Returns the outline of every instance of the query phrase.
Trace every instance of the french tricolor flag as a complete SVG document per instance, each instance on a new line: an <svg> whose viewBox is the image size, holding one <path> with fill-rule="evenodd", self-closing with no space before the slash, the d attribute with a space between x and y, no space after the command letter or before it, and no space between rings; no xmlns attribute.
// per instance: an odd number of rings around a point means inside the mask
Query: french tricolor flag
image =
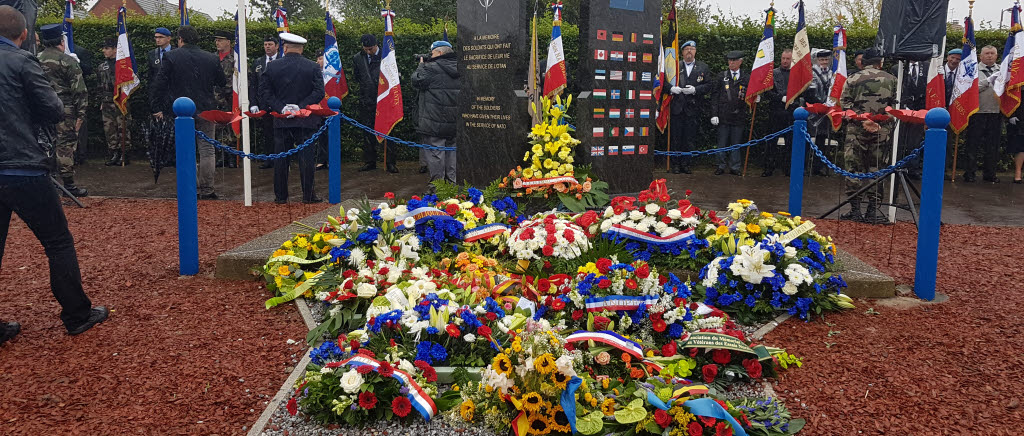
<svg viewBox="0 0 1024 436"><path fill-rule="evenodd" d="M955 133L960 133L967 127L970 117L979 110L980 101L978 75L978 63L975 40L973 17L967 16L965 20L965 30L962 60L956 71L950 105L950 111L951 119L950 126Z"/></svg>
<svg viewBox="0 0 1024 436"><path fill-rule="evenodd" d="M394 32L394 20L395 14L391 9L383 10L381 14L385 21L385 33L381 54L381 66L378 85L378 92L374 130L384 134L389 134L395 125L403 119L403 103L395 51ZM385 138L378 136L378 142L382 142Z"/></svg>
<svg viewBox="0 0 1024 436"><path fill-rule="evenodd" d="M833 61L832 66L833 78L833 82L826 105L829 106L838 106L848 75L846 61L846 31L840 23L834 27L833 46Z"/></svg>
<svg viewBox="0 0 1024 436"><path fill-rule="evenodd" d="M564 54L560 27L562 14L563 4L559 1L552 5L554 16L551 40L548 48L547 63L544 78L544 85L543 94L549 98L560 94L565 88L567 84L566 64Z"/></svg>
<svg viewBox="0 0 1024 436"><path fill-rule="evenodd" d="M331 97L337 97L342 100L349 92L348 87L341 60L336 38L335 27L329 12L326 12L325 19L326 27L325 38L324 65L322 71L324 83L325 96L320 106L327 108L327 100Z"/></svg>
<svg viewBox="0 0 1024 436"><path fill-rule="evenodd" d="M117 21L118 33L118 40L116 49L115 72L115 86L113 100L123 114L127 114L128 110L127 106L127 102L133 91L141 84L136 72L137 68L132 49L127 33L126 26L126 7L121 7L118 11Z"/></svg>
<svg viewBox="0 0 1024 436"><path fill-rule="evenodd" d="M1001 111L1006 117L1011 117L1020 105L1021 99L1021 89L1024 85L1024 32L1021 25L1020 17L1021 7L1017 2L1012 8L1010 30L1003 51L1003 57L1000 63L1000 72L993 86L995 92L1000 98Z"/></svg>
<svg viewBox="0 0 1024 436"><path fill-rule="evenodd" d="M769 8L766 12L766 17L762 40L759 44L755 57L747 91L745 97L748 106L753 107L757 96L774 87L773 75L774 63L774 32L775 8ZM790 84L792 87L792 78ZM796 54L794 51L794 59Z"/></svg>
<svg viewBox="0 0 1024 436"><path fill-rule="evenodd" d="M793 63L789 75L788 87L786 91L787 100L786 107L795 101L800 94L809 87L813 78L812 63L809 41L807 36L804 4L802 0L795 6L798 8L798 22L797 33L794 40L793 53Z"/></svg>

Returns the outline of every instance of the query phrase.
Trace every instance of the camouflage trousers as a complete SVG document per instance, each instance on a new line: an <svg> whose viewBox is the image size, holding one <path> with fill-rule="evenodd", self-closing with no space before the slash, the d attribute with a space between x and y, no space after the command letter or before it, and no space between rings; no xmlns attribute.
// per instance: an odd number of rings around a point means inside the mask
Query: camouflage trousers
<svg viewBox="0 0 1024 436"><path fill-rule="evenodd" d="M112 101L102 103L101 109L104 131L108 150L113 151L120 151L122 146L121 140L123 133L124 148L125 152L131 149L131 142L128 130L126 117L114 103Z"/></svg>
<svg viewBox="0 0 1024 436"><path fill-rule="evenodd" d="M878 132L874 133L867 132L862 126L850 124L847 129L844 147L845 170L857 173L874 172L884 165L884 155L883 146L890 141L890 128L886 126L881 128ZM846 178L845 183L845 196L850 197L873 180L869 179L856 179ZM877 184L862 194L867 197L868 201L876 204L880 203L881 195L881 184ZM856 204L861 203L861 198L857 197L852 200Z"/></svg>
<svg viewBox="0 0 1024 436"><path fill-rule="evenodd" d="M60 177L73 177L75 173L74 170L75 156L79 141L78 134L75 125L77 121L75 117L65 114L65 118L62 122L55 124L56 132L55 148L59 170Z"/></svg>

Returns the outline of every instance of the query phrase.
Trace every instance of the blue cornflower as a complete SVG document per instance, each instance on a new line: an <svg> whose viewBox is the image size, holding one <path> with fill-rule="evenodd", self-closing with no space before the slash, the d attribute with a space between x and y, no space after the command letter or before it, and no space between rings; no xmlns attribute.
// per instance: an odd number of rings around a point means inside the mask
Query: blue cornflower
<svg viewBox="0 0 1024 436"><path fill-rule="evenodd" d="M483 192L478 189L474 187L468 188L468 194L471 201L475 204L480 204L483 199Z"/></svg>

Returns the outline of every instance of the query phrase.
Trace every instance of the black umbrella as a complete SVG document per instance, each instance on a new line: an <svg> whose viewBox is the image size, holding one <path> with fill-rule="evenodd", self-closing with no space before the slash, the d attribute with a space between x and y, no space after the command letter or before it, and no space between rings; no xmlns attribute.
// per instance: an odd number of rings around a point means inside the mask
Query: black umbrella
<svg viewBox="0 0 1024 436"><path fill-rule="evenodd" d="M150 161L150 165L154 173L154 183L157 182L162 168L174 160L174 151L174 124L172 120L151 118L147 134L149 145L148 150L148 154Z"/></svg>

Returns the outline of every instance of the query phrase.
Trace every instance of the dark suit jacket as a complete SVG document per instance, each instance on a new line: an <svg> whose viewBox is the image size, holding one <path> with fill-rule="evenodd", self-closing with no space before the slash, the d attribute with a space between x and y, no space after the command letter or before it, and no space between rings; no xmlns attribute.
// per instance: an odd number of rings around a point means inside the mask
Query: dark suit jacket
<svg viewBox="0 0 1024 436"><path fill-rule="evenodd" d="M379 49L377 54L371 56L372 60L368 63L366 53L361 51L353 56L352 60L353 70L353 74L359 85L359 93L358 91L360 105L364 107L375 107L376 103L381 61Z"/></svg>
<svg viewBox="0 0 1024 436"><path fill-rule="evenodd" d="M249 91L250 105L260 106L261 110L268 109L263 107L263 103L259 94L259 85L268 64L267 55L265 53L254 60L250 69L249 70ZM280 57L276 55L275 60L280 59Z"/></svg>
<svg viewBox="0 0 1024 436"><path fill-rule="evenodd" d="M147 57L147 84L149 87L149 93L151 109L153 113L169 110L171 108L164 108L157 104L155 92L153 85L161 64L160 58L158 53L159 49L157 48L149 51ZM173 51L175 47L171 44L171 51Z"/></svg>
<svg viewBox="0 0 1024 436"><path fill-rule="evenodd" d="M718 117L721 124L736 125L746 125L746 118L749 109L744 99L749 80L749 71L740 70L739 80L733 80L731 72L727 70L718 74L714 80L711 100L712 108L712 117Z"/></svg>
<svg viewBox="0 0 1024 436"><path fill-rule="evenodd" d="M263 79L260 83L259 93L266 110L280 113L287 104L294 104L303 109L312 104L318 104L325 96L322 71L317 63L307 59L296 53L287 53L281 58L270 63L263 73ZM320 124L320 116L311 116L306 118L295 118L289 119L275 118L274 124L275 128L318 128Z"/></svg>
<svg viewBox="0 0 1024 436"><path fill-rule="evenodd" d="M703 111L703 107L707 101L707 96L711 93L713 86L712 75L707 65L699 60L695 60L694 65L689 75L687 75L685 63L680 60L679 67L679 87L691 86L695 86L695 93L691 95L680 94L672 96L671 111L672 115L682 115L688 117L699 117ZM663 87L663 93L670 93L670 87Z"/></svg>
<svg viewBox="0 0 1024 436"><path fill-rule="evenodd" d="M902 98L902 103L904 107L914 110L922 110L925 106L925 100L929 62L927 61L919 61L916 70L915 75L911 75L911 69L909 63L904 67L905 71L903 83ZM892 74L898 77L898 64L893 70Z"/></svg>
<svg viewBox="0 0 1024 436"><path fill-rule="evenodd" d="M203 111L218 109L214 93L216 88L226 86L226 79L217 55L204 51L193 45L187 45L178 50L173 50L165 54L153 84L154 100L165 116L174 116L170 112L174 101L180 97L188 97L195 102L197 109L196 114Z"/></svg>

